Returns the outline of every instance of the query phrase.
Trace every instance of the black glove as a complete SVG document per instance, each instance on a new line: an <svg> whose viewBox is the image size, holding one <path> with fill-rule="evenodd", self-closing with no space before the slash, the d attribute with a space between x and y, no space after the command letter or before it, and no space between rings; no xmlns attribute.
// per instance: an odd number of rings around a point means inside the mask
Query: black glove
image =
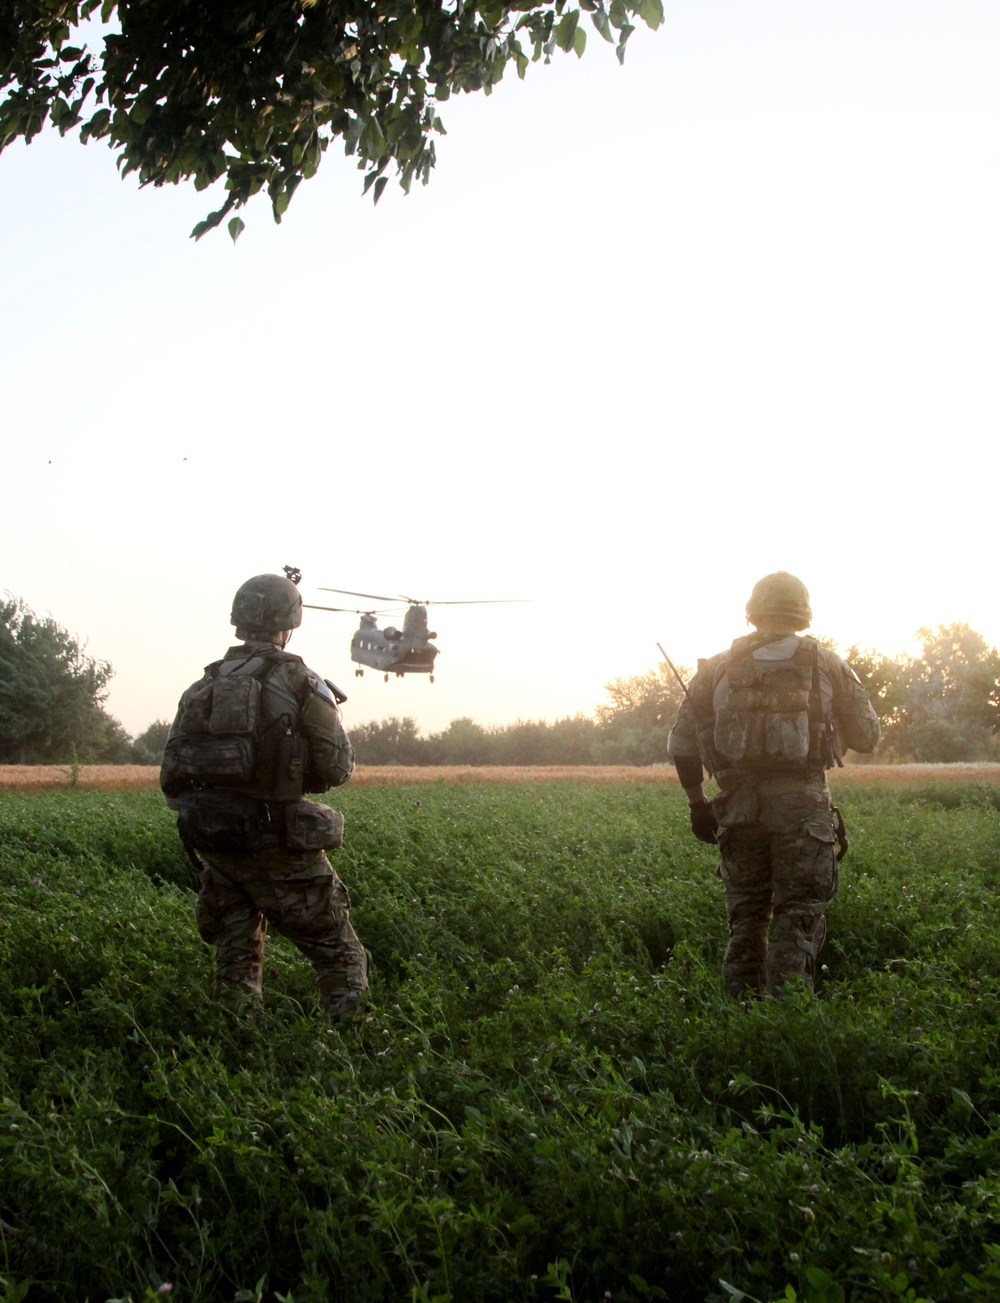
<svg viewBox="0 0 1000 1303"><path fill-rule="evenodd" d="M694 834L698 840L711 845L717 844L718 821L714 813L711 803L705 799L691 804L689 808L691 827Z"/></svg>

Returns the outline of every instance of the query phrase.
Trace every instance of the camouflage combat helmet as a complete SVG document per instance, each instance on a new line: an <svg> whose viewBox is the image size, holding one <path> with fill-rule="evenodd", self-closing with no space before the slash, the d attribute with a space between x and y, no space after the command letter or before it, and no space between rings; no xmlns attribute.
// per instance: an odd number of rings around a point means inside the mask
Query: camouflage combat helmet
<svg viewBox="0 0 1000 1303"><path fill-rule="evenodd" d="M231 623L238 629L257 632L277 632L300 627L302 616L302 600L298 588L290 579L274 574L256 575L243 583L237 591L232 604Z"/></svg>
<svg viewBox="0 0 1000 1303"><path fill-rule="evenodd" d="M757 625L763 620L774 619L790 621L795 629L805 629L811 624L812 616L807 587L798 578L785 571L778 571L764 577L756 583L746 606L746 617Z"/></svg>

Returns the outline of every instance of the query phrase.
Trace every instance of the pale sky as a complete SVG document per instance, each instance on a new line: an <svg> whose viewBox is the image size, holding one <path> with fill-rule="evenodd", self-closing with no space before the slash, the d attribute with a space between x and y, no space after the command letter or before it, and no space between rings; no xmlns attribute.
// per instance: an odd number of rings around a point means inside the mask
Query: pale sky
<svg viewBox="0 0 1000 1303"><path fill-rule="evenodd" d="M586 54L507 76L495 94L450 100L432 182L406 196L391 182L377 208L361 194L362 176L335 144L276 227L265 200L251 206L237 247L223 229L194 244L189 230L218 200L189 188L139 192L104 147L51 136L0 155L0 350L4 401L0 587L55 618L116 668L108 707L132 734L173 711L182 688L229 645L231 594L251 574L300 566L306 601L323 601L319 585L440 600L527 597L530 605L431 608L440 651L435 679L354 677L348 649L356 617L310 612L290 647L347 691L346 724L409 714L427 734L466 714L484 725L593 712L607 681L652 667L659 640L679 665L715 652L744 630L745 599L762 573L788 568L810 585L817 633L891 652L911 649L916 628L963 619L1000 645L993 570L1000 282L1000 5L972 0L668 0L663 28L635 31L624 65L592 30Z"/></svg>

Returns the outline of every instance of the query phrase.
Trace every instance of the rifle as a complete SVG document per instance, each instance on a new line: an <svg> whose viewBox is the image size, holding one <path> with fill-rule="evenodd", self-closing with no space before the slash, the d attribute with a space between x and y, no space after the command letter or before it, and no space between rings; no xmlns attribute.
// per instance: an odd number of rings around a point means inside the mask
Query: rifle
<svg viewBox="0 0 1000 1303"><path fill-rule="evenodd" d="M657 641L656 645L663 659L673 674L684 694L685 699L694 710L694 702L688 688L679 672L664 650L661 644ZM703 753L701 762L710 777L715 778L715 770Z"/></svg>
<svg viewBox="0 0 1000 1303"><path fill-rule="evenodd" d="M671 660L667 655L659 642L655 643L665 662L674 675L683 692L686 699L691 702L690 695L686 684Z"/></svg>

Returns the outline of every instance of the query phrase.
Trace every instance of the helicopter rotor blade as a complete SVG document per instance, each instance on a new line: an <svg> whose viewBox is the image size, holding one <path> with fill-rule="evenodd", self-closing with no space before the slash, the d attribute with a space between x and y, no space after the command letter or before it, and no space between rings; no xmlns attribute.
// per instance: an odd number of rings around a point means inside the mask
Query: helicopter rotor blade
<svg viewBox="0 0 1000 1303"><path fill-rule="evenodd" d="M307 603L303 603L303 609L314 609L338 613L347 613L361 615L381 615L391 613L403 609L399 606L382 609L362 610L358 608L341 608Z"/></svg>
<svg viewBox="0 0 1000 1303"><path fill-rule="evenodd" d="M419 605L453 605L476 604L509 604L529 602L533 599L473 599L446 601L433 601L429 600L419 601L405 595L399 595L410 604Z"/></svg>
<svg viewBox="0 0 1000 1303"><path fill-rule="evenodd" d="M352 590L340 590L333 588L320 587L320 591L339 593L346 595L358 596L384 602L394 602L399 599L395 597L375 595L366 593L356 592Z"/></svg>

